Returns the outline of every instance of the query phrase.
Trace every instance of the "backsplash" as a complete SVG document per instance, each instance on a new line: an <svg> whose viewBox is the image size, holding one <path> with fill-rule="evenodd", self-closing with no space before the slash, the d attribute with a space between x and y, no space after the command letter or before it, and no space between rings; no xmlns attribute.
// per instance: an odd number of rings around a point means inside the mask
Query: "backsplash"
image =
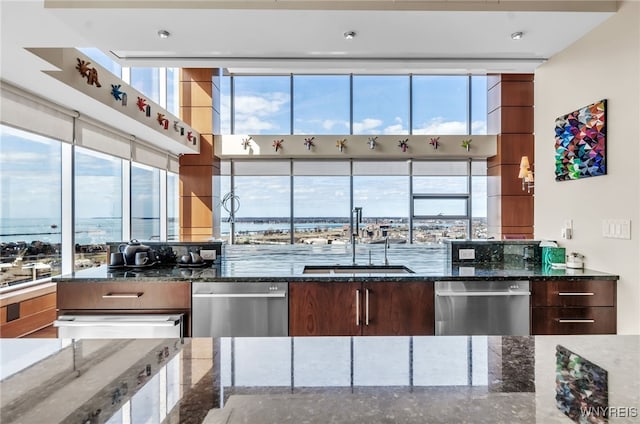
<svg viewBox="0 0 640 424"><path fill-rule="evenodd" d="M540 264L542 261L542 250L539 245L541 241L535 240L447 240L445 243L447 247L447 255L448 259L452 264L469 263L495 263L518 264L524 262L531 264Z"/></svg>

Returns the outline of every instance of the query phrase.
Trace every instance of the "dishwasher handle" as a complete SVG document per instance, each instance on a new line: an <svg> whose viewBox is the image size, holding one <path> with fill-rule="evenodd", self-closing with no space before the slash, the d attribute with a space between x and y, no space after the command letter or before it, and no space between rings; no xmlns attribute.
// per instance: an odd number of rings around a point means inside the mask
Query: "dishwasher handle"
<svg viewBox="0 0 640 424"><path fill-rule="evenodd" d="M168 318L165 320L143 320L121 321L102 320L98 319L90 320L86 319L78 321L71 319L58 319L53 322L53 327L93 327L97 326L106 327L138 327L142 325L148 327L173 327L181 324L181 319L177 318Z"/></svg>
<svg viewBox="0 0 640 424"><path fill-rule="evenodd" d="M193 298L286 298L286 292L271 292L269 293L194 293Z"/></svg>
<svg viewBox="0 0 640 424"><path fill-rule="evenodd" d="M530 296L531 293L528 291L477 291L475 292L471 291L467 292L461 291L462 292L454 291L436 291L436 296L441 297L481 297L504 296Z"/></svg>

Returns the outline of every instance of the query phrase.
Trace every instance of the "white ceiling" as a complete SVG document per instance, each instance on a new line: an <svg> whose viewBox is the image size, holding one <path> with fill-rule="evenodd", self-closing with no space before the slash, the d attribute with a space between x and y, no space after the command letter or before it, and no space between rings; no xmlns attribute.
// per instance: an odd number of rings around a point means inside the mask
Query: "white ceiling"
<svg viewBox="0 0 640 424"><path fill-rule="evenodd" d="M227 2L214 0L153 2L149 1L72 1L0 0L1 36L0 78L81 111L83 99L74 93L60 96L60 83L40 72L52 67L26 51L24 47L98 47L125 66L220 67L235 73L339 72L344 73L447 73L533 72L537 66L581 37L615 13L617 1L511 1L507 0L461 1L377 0L369 1L282 1L269 0ZM161 40L156 34L161 28L170 31L171 37ZM353 30L358 34L353 40L346 40L342 33ZM509 35L522 30L525 38L515 41ZM127 8L100 8L106 4ZM164 9L153 8L162 2ZM243 9L228 10L229 5ZM97 107L91 113L100 113Z"/></svg>

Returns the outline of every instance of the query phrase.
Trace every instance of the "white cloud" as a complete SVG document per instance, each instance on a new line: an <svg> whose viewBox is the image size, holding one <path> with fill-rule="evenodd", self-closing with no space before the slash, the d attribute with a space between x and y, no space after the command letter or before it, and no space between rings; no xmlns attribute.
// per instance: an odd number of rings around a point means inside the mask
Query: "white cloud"
<svg viewBox="0 0 640 424"><path fill-rule="evenodd" d="M349 128L349 124L347 121L341 120L335 120L327 119L322 121L322 128L326 130L332 130L333 128L337 126L341 126L345 128Z"/></svg>
<svg viewBox="0 0 640 424"><path fill-rule="evenodd" d="M375 129L382 125L383 121L378 119L366 118L361 121L353 123L353 130L354 134L359 134L371 130Z"/></svg>
<svg viewBox="0 0 640 424"><path fill-rule="evenodd" d="M264 117L279 112L284 104L288 103L289 97L287 94L279 92L275 92L271 93L267 93L263 96L235 96L235 111L236 115L255 115Z"/></svg>
<svg viewBox="0 0 640 424"><path fill-rule="evenodd" d="M467 126L466 122L458 121L446 121L441 117L436 117L414 129L413 134L467 134Z"/></svg>
<svg viewBox="0 0 640 424"><path fill-rule="evenodd" d="M487 125L486 121L473 121L472 124L472 134L487 134Z"/></svg>
<svg viewBox="0 0 640 424"><path fill-rule="evenodd" d="M235 132L238 134L258 132L265 130L274 130L279 127L273 123L266 120L259 119L257 116L244 116L242 118L237 116L235 123Z"/></svg>

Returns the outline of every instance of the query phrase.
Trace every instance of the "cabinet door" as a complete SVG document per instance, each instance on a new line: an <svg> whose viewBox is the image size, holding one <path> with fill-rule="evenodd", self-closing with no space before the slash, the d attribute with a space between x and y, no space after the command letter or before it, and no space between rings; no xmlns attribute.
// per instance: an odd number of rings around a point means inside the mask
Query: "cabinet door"
<svg viewBox="0 0 640 424"><path fill-rule="evenodd" d="M373 283L364 283L363 300L363 335L383 335L387 336L400 335L434 335L434 295L432 282L417 282L413 283L405 282L395 283L387 282Z"/></svg>
<svg viewBox="0 0 640 424"><path fill-rule="evenodd" d="M360 314L361 304L360 298L361 294L361 283L337 282L297 282L289 284L289 336L320 336L361 335L360 323L362 319Z"/></svg>

